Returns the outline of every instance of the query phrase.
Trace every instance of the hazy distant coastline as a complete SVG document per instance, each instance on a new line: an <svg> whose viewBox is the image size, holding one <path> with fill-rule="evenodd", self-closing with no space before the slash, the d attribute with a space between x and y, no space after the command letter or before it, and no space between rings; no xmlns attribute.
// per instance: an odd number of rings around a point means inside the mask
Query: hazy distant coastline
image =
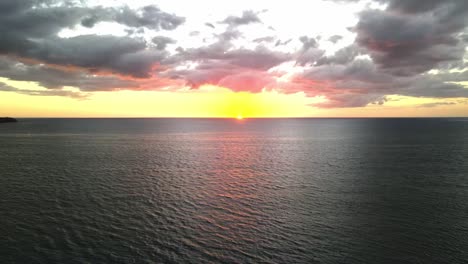
<svg viewBox="0 0 468 264"><path fill-rule="evenodd" d="M12 123L17 122L17 120L13 118L9 117L2 117L4 118L0 118L0 123Z"/></svg>

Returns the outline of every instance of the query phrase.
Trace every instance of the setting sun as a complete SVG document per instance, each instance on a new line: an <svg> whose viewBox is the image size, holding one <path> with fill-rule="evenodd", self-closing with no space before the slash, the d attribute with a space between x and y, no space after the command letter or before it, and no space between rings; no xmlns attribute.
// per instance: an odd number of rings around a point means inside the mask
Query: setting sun
<svg viewBox="0 0 468 264"><path fill-rule="evenodd" d="M243 117L240 113L239 115L237 115L236 119L241 120L243 119Z"/></svg>

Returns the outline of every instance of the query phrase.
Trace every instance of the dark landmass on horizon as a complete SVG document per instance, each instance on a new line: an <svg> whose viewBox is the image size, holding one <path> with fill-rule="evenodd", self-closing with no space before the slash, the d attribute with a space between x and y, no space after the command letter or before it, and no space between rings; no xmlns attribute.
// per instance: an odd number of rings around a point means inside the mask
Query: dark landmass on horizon
<svg viewBox="0 0 468 264"><path fill-rule="evenodd" d="M12 123L19 122L15 119L10 117L2 117L4 118L0 118L0 123Z"/></svg>

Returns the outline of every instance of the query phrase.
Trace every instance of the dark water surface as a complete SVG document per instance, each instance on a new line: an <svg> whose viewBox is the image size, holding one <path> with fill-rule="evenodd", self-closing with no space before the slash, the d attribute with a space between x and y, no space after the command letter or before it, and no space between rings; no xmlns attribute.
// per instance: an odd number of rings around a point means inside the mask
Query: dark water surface
<svg viewBox="0 0 468 264"><path fill-rule="evenodd" d="M255 119L239 121L224 119L22 119L18 124L0 124L0 263L386 263L468 263L468 119Z"/></svg>

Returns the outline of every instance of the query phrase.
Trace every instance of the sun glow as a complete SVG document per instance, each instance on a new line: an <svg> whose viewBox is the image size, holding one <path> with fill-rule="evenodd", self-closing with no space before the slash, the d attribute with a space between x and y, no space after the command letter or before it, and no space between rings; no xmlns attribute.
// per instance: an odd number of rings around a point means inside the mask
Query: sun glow
<svg viewBox="0 0 468 264"><path fill-rule="evenodd" d="M53 96L32 96L0 90L0 113L5 116L26 117L210 117L231 118L238 121L239 114L242 118L271 117L293 117L304 116L345 117L384 116L388 117L401 116L435 116L434 108L438 110L437 116L466 116L466 104L456 104L460 99L452 99L453 104L430 107L416 107L420 105L439 102L432 99L392 96L384 106L370 106L363 108L318 109L310 106L313 102L320 102L321 99L307 98L303 93L283 94L273 91L266 91L258 93L234 92L222 87L206 85L194 90L170 92L130 91L95 92L88 98L84 100L79 100L67 97ZM33 82L13 81L0 77L0 81L19 89L36 90L40 91L46 89Z"/></svg>
<svg viewBox="0 0 468 264"><path fill-rule="evenodd" d="M240 114L238 115L237 115L236 119L239 120L240 120L244 119L242 115Z"/></svg>
<svg viewBox="0 0 468 264"><path fill-rule="evenodd" d="M67 97L53 96L32 96L4 91L0 91L0 115L20 117L208 117L231 118L236 119L239 114L243 118L268 117L280 117L314 115L315 110L308 106L312 101L301 94L291 94L287 95L272 91L268 91L257 93L235 92L223 87L208 85L204 85L196 89L177 91L131 91L93 92L90 97L83 100L79 100ZM16 88L41 91L46 89L35 83L19 81L13 81L0 77L0 81Z"/></svg>

